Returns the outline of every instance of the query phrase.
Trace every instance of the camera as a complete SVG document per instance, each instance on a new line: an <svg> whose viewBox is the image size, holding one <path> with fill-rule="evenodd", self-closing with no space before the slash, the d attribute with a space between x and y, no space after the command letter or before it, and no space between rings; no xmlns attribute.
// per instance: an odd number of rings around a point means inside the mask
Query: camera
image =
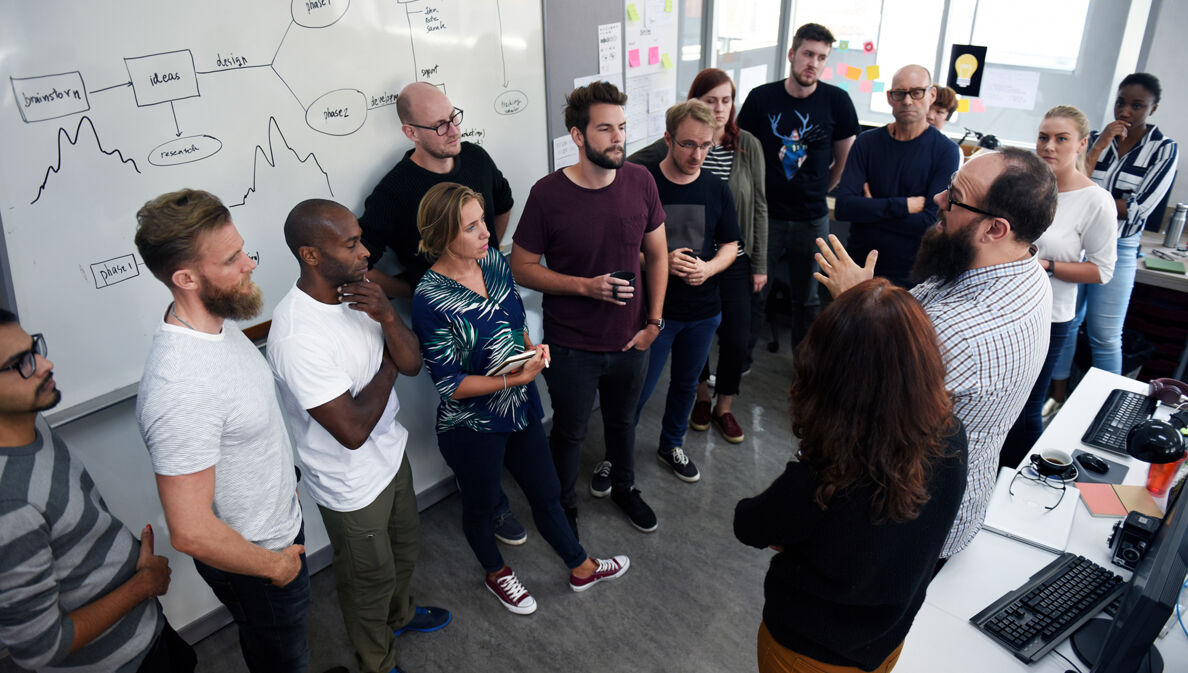
<svg viewBox="0 0 1188 673"><path fill-rule="evenodd" d="M1160 520L1136 511L1131 511L1124 520L1115 524L1112 532L1107 542L1113 553L1112 563L1133 571L1142 558L1159 527Z"/></svg>

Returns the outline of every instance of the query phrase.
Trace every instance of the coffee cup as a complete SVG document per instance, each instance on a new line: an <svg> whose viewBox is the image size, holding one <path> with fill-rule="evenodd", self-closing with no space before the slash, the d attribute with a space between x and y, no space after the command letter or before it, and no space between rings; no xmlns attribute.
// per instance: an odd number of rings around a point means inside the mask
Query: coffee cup
<svg viewBox="0 0 1188 673"><path fill-rule="evenodd" d="M616 271L609 274L609 277L627 281L631 287L635 287L636 274L631 271ZM620 297L618 288L622 286L616 286L613 293L616 299L620 299L623 301L628 301L632 298L630 296L624 297Z"/></svg>
<svg viewBox="0 0 1188 673"><path fill-rule="evenodd" d="M1046 477L1058 477L1063 478L1071 469L1073 464L1071 455L1063 450L1055 449L1045 449L1036 454L1031 454L1031 462L1039 474Z"/></svg>

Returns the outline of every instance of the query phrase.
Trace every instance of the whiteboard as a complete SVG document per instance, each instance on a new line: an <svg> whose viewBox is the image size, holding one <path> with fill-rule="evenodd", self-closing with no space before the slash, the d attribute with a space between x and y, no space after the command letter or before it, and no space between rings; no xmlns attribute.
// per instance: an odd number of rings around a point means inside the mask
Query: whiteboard
<svg viewBox="0 0 1188 673"><path fill-rule="evenodd" d="M71 1L36 3L4 0L0 34L0 139L0 209L11 289L24 327L45 334L64 402L53 418L64 420L102 399L124 396L139 379L154 331L171 296L143 265L133 243L136 210L155 195L184 187L211 190L228 205L248 251L260 264L253 277L264 291L265 313L245 324L264 322L298 275L297 264L283 242L282 224L291 207L307 197L333 198L361 214L364 198L411 146L401 131L394 104L400 88L415 80L439 85L464 113L463 139L483 145L509 180L517 202L513 223L532 184L547 172L542 17L540 0L284 0L230 1L126 0L117 4Z"/></svg>

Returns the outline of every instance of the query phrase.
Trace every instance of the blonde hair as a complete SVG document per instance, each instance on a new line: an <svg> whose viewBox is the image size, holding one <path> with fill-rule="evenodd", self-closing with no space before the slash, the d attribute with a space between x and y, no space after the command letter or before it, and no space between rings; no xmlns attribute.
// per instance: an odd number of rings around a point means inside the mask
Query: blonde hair
<svg viewBox="0 0 1188 673"><path fill-rule="evenodd" d="M695 98L675 104L666 111L666 130L675 142L676 130L682 122L689 118L705 124L712 130L716 130L717 123L711 108L703 102Z"/></svg>
<svg viewBox="0 0 1188 673"><path fill-rule="evenodd" d="M1075 106L1067 105L1059 105L1048 110L1043 119L1056 118L1064 118L1073 122L1078 134L1078 142L1087 138L1090 133L1090 124L1086 115ZM1087 146L1086 142L1086 147L1081 149L1076 160L1076 170L1083 172L1085 167L1085 157Z"/></svg>
<svg viewBox="0 0 1188 673"><path fill-rule="evenodd" d="M439 258L461 230L461 210L471 199L478 199L479 205L485 208L482 195L465 186L450 182L436 184L426 192L419 205L417 217L417 227L421 237L417 251L433 259Z"/></svg>

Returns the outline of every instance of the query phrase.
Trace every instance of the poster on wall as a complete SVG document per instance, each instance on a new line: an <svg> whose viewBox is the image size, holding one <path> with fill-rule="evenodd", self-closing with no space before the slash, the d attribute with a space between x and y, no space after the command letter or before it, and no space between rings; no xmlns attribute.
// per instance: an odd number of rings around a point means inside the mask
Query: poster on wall
<svg viewBox="0 0 1188 673"><path fill-rule="evenodd" d="M950 57L947 85L955 90L959 95L967 97L976 97L980 95L981 82L983 77L987 47L970 45L952 45Z"/></svg>

